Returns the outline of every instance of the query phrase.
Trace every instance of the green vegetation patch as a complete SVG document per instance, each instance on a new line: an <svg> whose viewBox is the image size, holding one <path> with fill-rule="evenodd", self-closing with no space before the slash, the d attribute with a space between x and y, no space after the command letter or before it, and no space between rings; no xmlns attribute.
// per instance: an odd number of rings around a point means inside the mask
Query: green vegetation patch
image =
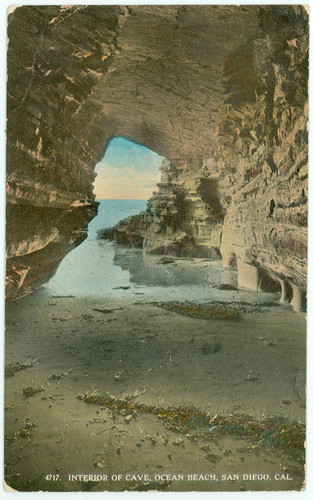
<svg viewBox="0 0 313 500"><path fill-rule="evenodd" d="M213 307L208 305L202 304L197 304L186 302L187 303L173 302L164 302L156 304L161 308L187 316L194 318L204 319L225 320L238 320L241 316L239 312L233 309L224 307Z"/></svg>
<svg viewBox="0 0 313 500"><path fill-rule="evenodd" d="M132 398L120 399L108 395L100 396L95 392L77 395L77 398L87 403L100 405L116 414L125 416L141 414L148 414L155 415L170 430L183 433L189 438L213 439L224 436L230 436L257 440L258 444L272 448L298 452L302 455L304 450L305 428L303 424L295 421L291 422L280 416L272 416L262 420L256 419L250 415L232 413L228 415L212 415L207 412L191 406L171 407L160 407L133 402Z"/></svg>

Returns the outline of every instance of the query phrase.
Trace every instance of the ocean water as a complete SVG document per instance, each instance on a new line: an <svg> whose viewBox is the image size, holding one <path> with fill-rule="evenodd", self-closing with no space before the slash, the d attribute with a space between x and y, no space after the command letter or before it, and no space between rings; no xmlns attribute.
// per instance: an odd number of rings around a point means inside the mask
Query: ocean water
<svg viewBox="0 0 313 500"><path fill-rule="evenodd" d="M122 286L128 286L129 282L129 272L121 269L120 267L113 264L115 243L96 239L98 229L110 228L128 216L137 214L146 209L146 200L97 200L100 204L98 208L98 215L89 223L88 230L88 237L84 242L69 253L62 261L56 273L48 283L41 288L50 294L84 296L96 296L110 293L115 287Z"/></svg>
<svg viewBox="0 0 313 500"><path fill-rule="evenodd" d="M98 200L100 203L97 216L90 222L88 229L88 237L84 242L69 253L62 261L56 273L47 284L43 285L37 293L52 296L102 297L125 298L144 300L236 300L259 301L264 300L264 294L248 291L222 291L218 289L219 283L237 284L237 275L235 271L222 268L220 261L210 261L203 259L176 259L171 263L162 265L161 256L146 254L140 249L135 249L118 245L111 241L96 239L98 229L111 227L124 218L142 212L146 207L146 200Z"/></svg>
<svg viewBox="0 0 313 500"><path fill-rule="evenodd" d="M147 201L145 200L126 200L96 200L99 202L98 213L96 217L89 223L88 230L88 241L93 241L95 238L98 230L111 227L117 224L119 221L124 219L129 216L137 214L146 209Z"/></svg>

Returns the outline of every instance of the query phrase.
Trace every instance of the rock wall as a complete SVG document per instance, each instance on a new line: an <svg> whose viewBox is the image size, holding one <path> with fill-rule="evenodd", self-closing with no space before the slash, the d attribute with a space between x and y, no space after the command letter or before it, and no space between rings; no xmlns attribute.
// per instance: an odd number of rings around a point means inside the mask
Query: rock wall
<svg viewBox="0 0 313 500"><path fill-rule="evenodd" d="M54 274L64 256L86 239L88 223L97 213L98 202L72 204L65 209L36 207L28 205L21 205L7 204L7 219L10 224L7 225L6 295L7 300L19 298L31 292L40 285L48 281Z"/></svg>
<svg viewBox="0 0 313 500"><path fill-rule="evenodd" d="M158 190L148 202L146 221L148 226L143 233L145 250L152 253L213 258L220 258L220 249L224 214L220 201L220 194L218 188L218 177L206 177L203 171L202 161L188 160L190 161L180 160L173 161L165 160L161 168L161 183L157 184Z"/></svg>
<svg viewBox="0 0 313 500"><path fill-rule="evenodd" d="M245 287L247 275L251 273L251 264L257 269L256 278L249 286L258 289L275 289L278 283L284 288L291 288L292 303L296 309L303 309L305 292L307 248L307 177L308 173L307 154L307 70L308 66L307 35L302 24L297 22L299 11L288 11L289 17L279 17L265 9L261 9L260 22L265 34L264 38L255 40L251 48L251 54L255 67L254 98L247 99L248 93L238 99L237 92L230 92L228 101L231 108L226 121L221 124L221 133L227 131L227 139L217 154L217 160L230 171L235 165L236 171L233 177L234 187L224 223L221 251L225 262L235 255L238 261L239 283ZM234 58L224 66L228 86L234 88L238 75L233 72Z"/></svg>
<svg viewBox="0 0 313 500"><path fill-rule="evenodd" d="M30 291L53 274L64 253L77 244L95 210L92 188L95 164L103 157L108 141L115 136L122 136L151 148L167 158L162 168L162 181L149 203L143 234L145 250L182 255L189 253L222 258L225 265L238 265L240 285L256 289L282 289L282 300L291 300L297 309L304 309L306 280L307 214L307 114L308 16L304 6L185 6L25 6L14 9L8 20L7 232L9 297L16 297ZM33 273L40 256L44 271ZM75 225L73 211L83 215ZM50 259L57 244L60 252Z"/></svg>

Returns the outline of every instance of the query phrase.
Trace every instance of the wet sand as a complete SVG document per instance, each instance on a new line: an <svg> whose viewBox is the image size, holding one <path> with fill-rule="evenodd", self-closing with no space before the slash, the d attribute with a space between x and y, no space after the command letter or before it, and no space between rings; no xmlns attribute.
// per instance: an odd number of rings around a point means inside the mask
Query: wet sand
<svg viewBox="0 0 313 500"><path fill-rule="evenodd" d="M130 294L131 290L122 291L118 297L101 298L55 297L38 292L6 306L6 368L35 359L34 365L6 375L5 414L6 483L18 491L114 491L131 490L198 491L290 490L301 489L303 485L303 451L291 442L300 436L305 417L305 317L288 306L277 305L277 298L265 294L251 294L250 306L246 299L249 292L218 291L223 307L235 309L242 316L236 320L219 320L190 317L158 307L152 297ZM195 415L206 414L212 419L210 426L199 426L196 420L188 426L169 426L162 416L162 412L183 408ZM290 446L284 447L266 434L247 435L245 428L257 427L271 416L271 426L283 432L291 425ZM88 403L76 396L86 394L118 398L110 405ZM229 432L222 432L213 421L227 416ZM243 474L262 473L258 480L247 480ZM237 425L240 418L245 420L243 432Z"/></svg>

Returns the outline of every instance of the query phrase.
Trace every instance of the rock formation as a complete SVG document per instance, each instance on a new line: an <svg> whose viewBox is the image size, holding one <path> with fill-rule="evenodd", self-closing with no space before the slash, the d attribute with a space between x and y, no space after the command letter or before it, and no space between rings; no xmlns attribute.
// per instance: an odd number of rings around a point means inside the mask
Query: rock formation
<svg viewBox="0 0 313 500"><path fill-rule="evenodd" d="M131 216L121 221L115 226L111 228L107 228L98 230L97 235L97 239L105 239L114 240L118 243L135 248L143 248L143 238L142 234L146 227L146 215L144 212L137 215Z"/></svg>
<svg viewBox="0 0 313 500"><path fill-rule="evenodd" d="M181 257L187 256L220 259L221 255L220 251L224 214L220 201L221 197L221 192L218 187L219 173L208 169L208 161L202 167L202 161L180 161L172 162L166 159L160 169L162 173L161 182L157 184L158 190L148 202L146 213L123 220L113 228L99 232L99 237L113 239L120 243L132 246L143 247L145 251L150 253L170 255Z"/></svg>
<svg viewBox="0 0 313 500"><path fill-rule="evenodd" d="M26 204L7 204L7 219L10 223L7 228L6 298L11 299L18 298L30 292L41 284L47 281L52 277L60 263L66 254L86 239L88 222L97 214L97 202L83 203L77 202L63 209L57 208L31 206Z"/></svg>
<svg viewBox="0 0 313 500"><path fill-rule="evenodd" d="M142 144L165 156L162 181L149 204L143 237L146 250L182 254L189 252L222 257L224 265L237 266L239 286L262 290L281 289L283 301L291 301L297 311L305 308L307 228L307 117L308 15L304 6L179 6L25 6L16 8L8 17L8 28L7 233L8 258L7 273L9 297L17 297L32 290L51 275L66 252L80 241L88 220L94 215L92 186L95 166L102 158L109 140L118 135ZM79 199L83 206L70 206Z"/></svg>

